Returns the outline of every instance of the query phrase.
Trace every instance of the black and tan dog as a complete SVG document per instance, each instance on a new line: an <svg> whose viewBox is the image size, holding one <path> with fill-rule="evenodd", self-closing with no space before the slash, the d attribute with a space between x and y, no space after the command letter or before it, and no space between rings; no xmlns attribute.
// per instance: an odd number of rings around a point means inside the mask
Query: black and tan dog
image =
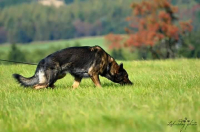
<svg viewBox="0 0 200 132"><path fill-rule="evenodd" d="M100 47L99 46L95 46L93 47L72 47L61 50L54 53L41 60L38 65L35 73L36 74L29 78L26 78L18 74L13 74L13 77L23 86L27 87L31 86L35 88L35 89L39 89L49 87L54 87L54 83L59 79L63 78L68 72L73 76L74 76L75 80L73 84L73 88L77 88L81 82L82 78L89 77L91 78L94 83L97 87L101 87L99 76L100 75L107 78L112 81L116 83L118 83L122 85L128 84L132 84L133 83L129 80L128 75L126 71L123 67L123 64L118 65L115 60Z"/></svg>

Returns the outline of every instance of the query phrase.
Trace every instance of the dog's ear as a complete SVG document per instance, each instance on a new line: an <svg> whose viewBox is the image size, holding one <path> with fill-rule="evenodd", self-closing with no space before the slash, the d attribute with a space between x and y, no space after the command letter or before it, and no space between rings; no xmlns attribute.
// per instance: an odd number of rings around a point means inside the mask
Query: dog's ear
<svg viewBox="0 0 200 132"><path fill-rule="evenodd" d="M122 70L123 68L123 62L122 64L121 62L120 67L119 69Z"/></svg>

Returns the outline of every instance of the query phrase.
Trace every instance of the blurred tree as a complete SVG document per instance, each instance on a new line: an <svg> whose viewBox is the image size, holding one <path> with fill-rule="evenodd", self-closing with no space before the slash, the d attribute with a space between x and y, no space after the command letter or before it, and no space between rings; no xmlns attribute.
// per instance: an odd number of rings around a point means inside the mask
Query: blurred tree
<svg viewBox="0 0 200 132"><path fill-rule="evenodd" d="M124 40L123 37L121 35L113 34L113 33L111 33L105 36L106 42L107 44L110 44L109 46L109 49L117 49L117 50L123 47L122 46L121 43ZM110 44L110 42L112 43Z"/></svg>
<svg viewBox="0 0 200 132"><path fill-rule="evenodd" d="M66 4L70 4L74 2L74 0L64 0Z"/></svg>
<svg viewBox="0 0 200 132"><path fill-rule="evenodd" d="M2 27L0 27L0 44L6 42L7 38L7 34L6 30Z"/></svg>
<svg viewBox="0 0 200 132"><path fill-rule="evenodd" d="M24 4L8 7L10 8L4 8L0 13L0 26L4 28L7 33L7 40L11 43L28 43L32 41L52 40L73 38L74 37L87 36L102 35L107 34L110 32L121 33L125 33L124 29L123 27L127 26L127 22L125 21L125 17L130 14L131 10L127 9L127 5L131 4L130 2L119 0L115 1L111 0L105 0L101 1L95 0L84 0L84 2L79 2L82 0L74 0L73 4L69 4L69 5L58 8L43 6L35 3L29 4Z"/></svg>
<svg viewBox="0 0 200 132"><path fill-rule="evenodd" d="M200 31L193 31L191 34L183 38L181 38L183 42L183 44L180 49L179 51L179 55L180 57L195 58L200 58Z"/></svg>
<svg viewBox="0 0 200 132"><path fill-rule="evenodd" d="M111 55L111 56L118 60L125 60L125 56L124 58L122 51L123 53L122 49L117 49L119 50L116 49L112 50Z"/></svg>
<svg viewBox="0 0 200 132"><path fill-rule="evenodd" d="M200 3L200 0L194 0L198 3Z"/></svg>
<svg viewBox="0 0 200 132"><path fill-rule="evenodd" d="M16 5L24 3L28 3L33 2L38 0L0 0L0 8L3 8L9 6Z"/></svg>
<svg viewBox="0 0 200 132"><path fill-rule="evenodd" d="M8 40L11 43L26 43L37 40L48 40L65 39L74 37L74 32L75 30L72 24L71 13L70 11L66 11L62 9L63 8L57 9L52 7L48 7L37 4L25 4L17 6L14 7L6 8L1 12L0 13L0 24L4 27L7 32Z"/></svg>
<svg viewBox="0 0 200 132"><path fill-rule="evenodd" d="M150 51L151 52L153 57L158 58L172 58L176 57L176 50L179 38L179 35L185 35L192 30L191 22L190 21L184 22L180 22L180 26L177 26L176 23L178 20L175 14L178 10L178 8L170 4L171 3L167 0L155 0L151 1L143 1L139 3L133 3L131 6L133 10L134 14L133 16L127 18L127 20L130 24L130 27L125 29L128 34L128 37L125 42L123 41L125 47L136 47L143 52L145 50L146 52ZM112 45L116 44L116 41L111 41L111 47L113 46ZM120 41L124 39L119 39L119 41ZM135 33L133 32L138 31ZM136 19L137 23L135 21Z"/></svg>

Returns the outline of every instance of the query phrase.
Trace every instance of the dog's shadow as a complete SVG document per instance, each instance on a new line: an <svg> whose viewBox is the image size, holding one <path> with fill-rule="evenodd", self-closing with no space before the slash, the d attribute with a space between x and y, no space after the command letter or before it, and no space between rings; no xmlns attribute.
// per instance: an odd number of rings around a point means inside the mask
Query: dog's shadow
<svg viewBox="0 0 200 132"><path fill-rule="evenodd" d="M121 84L107 83L102 83L101 85L103 89L114 88L120 88L124 86L119 85ZM52 89L73 89L72 86L73 85L69 85L59 84L58 85L57 84L55 88ZM78 88L78 89L81 88L98 88L94 85L90 85L82 84L84 85L80 85ZM49 88L47 89L51 89L53 88Z"/></svg>
<svg viewBox="0 0 200 132"><path fill-rule="evenodd" d="M102 83L102 87L105 88L119 88L123 87L119 84L112 83L104 82L106 83Z"/></svg>

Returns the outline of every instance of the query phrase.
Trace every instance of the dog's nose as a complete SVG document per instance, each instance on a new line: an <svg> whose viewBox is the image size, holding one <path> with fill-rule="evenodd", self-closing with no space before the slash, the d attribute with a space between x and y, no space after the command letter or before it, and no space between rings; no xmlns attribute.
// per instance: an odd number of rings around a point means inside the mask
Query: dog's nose
<svg viewBox="0 0 200 132"><path fill-rule="evenodd" d="M129 80L128 79L128 84L131 85L133 85L133 83Z"/></svg>

